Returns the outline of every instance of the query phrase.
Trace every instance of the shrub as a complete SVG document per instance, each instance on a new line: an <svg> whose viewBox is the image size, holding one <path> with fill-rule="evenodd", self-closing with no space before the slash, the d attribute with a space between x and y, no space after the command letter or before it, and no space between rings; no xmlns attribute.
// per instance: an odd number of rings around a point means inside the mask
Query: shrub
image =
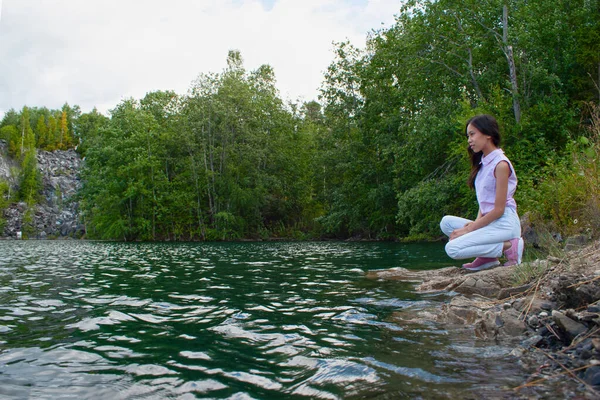
<svg viewBox="0 0 600 400"><path fill-rule="evenodd" d="M589 105L589 111L590 117L585 128L586 134L571 142L568 157L561 159L557 158L550 162L542 175L547 178L537 184L531 182L530 188L525 195L525 208L538 218L547 221L555 226L559 232L565 235L585 234L591 237L598 237L600 233L600 107L596 105Z"/></svg>

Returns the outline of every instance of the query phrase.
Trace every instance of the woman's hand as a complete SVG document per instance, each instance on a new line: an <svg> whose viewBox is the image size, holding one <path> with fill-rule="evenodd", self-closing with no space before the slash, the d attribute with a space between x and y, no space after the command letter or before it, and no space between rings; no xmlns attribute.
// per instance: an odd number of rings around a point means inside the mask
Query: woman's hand
<svg viewBox="0 0 600 400"><path fill-rule="evenodd" d="M452 240L471 232L471 229L468 227L474 222L469 222L466 224L461 228L454 230L450 235L449 239Z"/></svg>

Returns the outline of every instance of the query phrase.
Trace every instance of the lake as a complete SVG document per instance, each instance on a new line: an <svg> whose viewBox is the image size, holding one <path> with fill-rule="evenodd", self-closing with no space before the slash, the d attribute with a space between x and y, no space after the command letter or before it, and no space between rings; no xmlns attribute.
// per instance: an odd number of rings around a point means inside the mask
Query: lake
<svg viewBox="0 0 600 400"><path fill-rule="evenodd" d="M526 375L510 360L510 347L475 341L471 334L456 335L433 323L401 325L392 314L410 312L448 300L447 295L416 295L406 283L368 280L363 276L367 270L400 267L419 269L439 268L455 264L445 255L442 243L419 244L327 242L202 243L125 243L74 241L1 241L0 246L0 398L71 399L161 399L168 398L257 399L448 398L490 396L522 383Z"/></svg>

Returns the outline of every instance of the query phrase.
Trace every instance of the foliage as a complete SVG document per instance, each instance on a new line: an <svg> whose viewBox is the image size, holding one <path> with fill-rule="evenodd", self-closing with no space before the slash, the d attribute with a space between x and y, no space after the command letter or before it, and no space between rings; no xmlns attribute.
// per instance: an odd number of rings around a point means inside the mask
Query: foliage
<svg viewBox="0 0 600 400"><path fill-rule="evenodd" d="M492 113L500 123L503 141L501 146L513 163L520 182L516 197L520 209L566 233L599 234L598 129L600 0L482 0L411 0L404 2L391 27L370 32L364 50L346 42L336 43L334 58L324 74L319 100L301 104L283 103L275 86L275 72L268 64L247 72L239 51L230 51L224 71L199 75L185 96L167 90L148 93L143 99L125 99L105 117L96 110L82 114L77 106L64 105L60 110L33 108L7 112L0 123L0 137L8 141L10 153L22 162L21 199L31 198L38 187L34 175L35 150L75 149L86 159L80 203L91 237L128 240L233 240L243 238L295 237L360 237L369 239L432 238L440 236L438 221L444 213L475 217L477 210L474 192L465 185L469 168L464 133L465 121L477 113Z"/></svg>
<svg viewBox="0 0 600 400"><path fill-rule="evenodd" d="M533 282L544 276L548 271L547 261L536 260L532 262L526 262L516 266L515 267L512 274L512 285L519 286L527 284Z"/></svg>
<svg viewBox="0 0 600 400"><path fill-rule="evenodd" d="M24 201L30 206L36 203L38 199L42 184L41 179L41 174L37 166L37 154L35 146L35 139L33 131L29 124L29 110L25 106L22 113L21 130L23 133L21 144L21 152L22 162L19 183L19 198Z"/></svg>
<svg viewBox="0 0 600 400"><path fill-rule="evenodd" d="M485 112L497 116L503 132L503 149L511 159L519 177L517 200L523 209L541 206L536 197L556 164L565 165L565 171L572 174L570 156L573 141L583 134L578 126L580 101L588 96L573 89L574 76L581 77L581 85L593 85L598 67L596 46L586 35L595 35L600 18L598 1L552 2L543 0L532 2L488 0L482 2L450 0L430 1L413 0L405 4L392 27L370 33L366 51L361 53L346 43L338 44L336 56L326 75L322 92L330 134L327 139L330 161L339 168L330 182L327 214L321 218L328 231L374 236L391 228L397 235L415 237L438 236L437 220L445 212L475 216L476 206L473 194L462 187L467 166L463 123L473 115ZM396 224L380 224L381 215L391 215L396 215ZM571 212L569 203L561 202L555 208L564 213ZM549 218L565 218L558 214L546 213ZM585 183L570 180L575 188ZM396 198L397 204L390 206L389 198ZM376 204L372 198L388 199ZM589 191L579 198L589 198ZM382 195L370 196L374 190Z"/></svg>
<svg viewBox="0 0 600 400"><path fill-rule="evenodd" d="M164 239L183 240L230 240L245 237L261 237L266 232L275 233L282 224L310 229L314 215L310 206L313 196L311 167L312 135L301 119L285 108L276 91L272 69L266 65L252 72L245 71L240 53L230 52L228 66L221 74L199 75L187 96L179 96L172 92L149 92L141 101L125 100L112 110L109 122L89 115L80 138L86 154L82 205L91 235L95 237L152 240Z"/></svg>
<svg viewBox="0 0 600 400"><path fill-rule="evenodd" d="M71 107L66 102L60 110L50 110L46 108L26 107L19 113L14 110L9 110L0 122L0 139L6 140L9 144L9 151L12 156L17 157L22 153L22 140L26 133L20 128L29 125L34 136L34 147L37 149L50 151L57 150L67 150L73 148L78 144L77 127L77 120L82 116L78 106ZM24 114L26 108L26 116Z"/></svg>
<svg viewBox="0 0 600 400"><path fill-rule="evenodd" d="M548 165L545 171L546 178L533 189L527 204L528 208L536 212L542 219L552 221L558 231L568 235L577 234L584 234L595 237L600 236L600 107L592 103L589 108L590 125L587 126L588 135L579 137L577 141L570 142L570 156Z"/></svg>

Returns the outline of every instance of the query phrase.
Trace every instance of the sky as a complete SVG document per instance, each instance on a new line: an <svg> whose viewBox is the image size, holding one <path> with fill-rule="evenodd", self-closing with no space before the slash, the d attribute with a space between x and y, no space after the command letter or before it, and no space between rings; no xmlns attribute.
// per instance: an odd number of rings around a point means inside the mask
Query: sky
<svg viewBox="0 0 600 400"><path fill-rule="evenodd" d="M128 98L142 99L148 91L171 90L184 95L194 80L202 73L221 73L225 67L229 50L240 50L246 70L251 71L264 64L270 65L274 70L280 95L284 100L297 101L316 100L327 67L334 59L334 43L347 40L357 47L364 47L369 31L392 26L403 0L37 0L0 0L0 117L11 108L19 110L24 106L58 109L66 102L80 107L83 112L89 112L95 107L105 115L121 101Z"/></svg>

